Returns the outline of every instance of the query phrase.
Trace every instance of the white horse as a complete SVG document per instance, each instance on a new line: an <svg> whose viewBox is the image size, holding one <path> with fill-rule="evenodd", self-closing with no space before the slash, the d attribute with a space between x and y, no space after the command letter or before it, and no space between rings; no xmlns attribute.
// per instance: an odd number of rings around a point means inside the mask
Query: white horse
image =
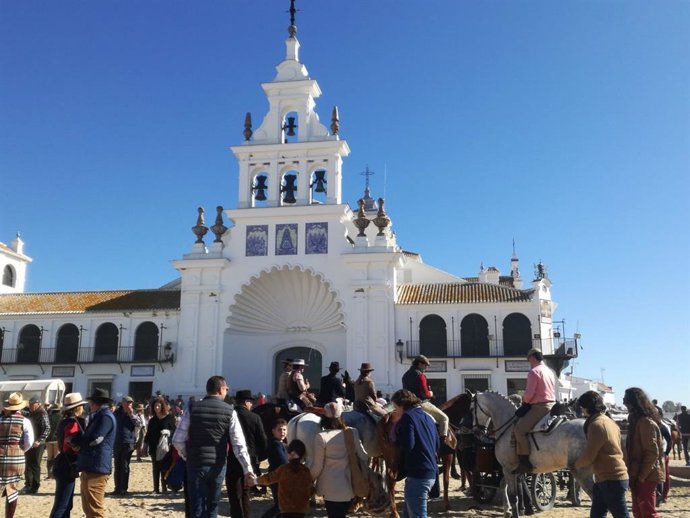
<svg viewBox="0 0 690 518"><path fill-rule="evenodd" d="M515 448L511 444L511 437L516 420L515 415L516 407L507 397L495 392L484 392L475 394L473 405L476 426L486 429L491 420L496 437L495 451L496 457L502 468L506 485L504 496L504 509L507 516L518 517L517 495L517 477L511 473L519 464ZM592 467L576 470L573 465L585 449L586 439L584 432L584 418L564 422L549 433L536 432L530 435L530 460L536 473L548 473L564 468L570 469L584 491L591 496L593 484L593 476Z"/></svg>

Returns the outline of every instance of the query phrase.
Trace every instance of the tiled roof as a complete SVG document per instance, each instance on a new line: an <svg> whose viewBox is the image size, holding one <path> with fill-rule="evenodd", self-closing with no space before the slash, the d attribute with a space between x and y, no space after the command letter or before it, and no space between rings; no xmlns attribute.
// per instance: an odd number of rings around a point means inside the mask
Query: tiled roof
<svg viewBox="0 0 690 518"><path fill-rule="evenodd" d="M96 311L127 311L169 309L180 309L180 290L130 290L128 291L71 292L45 293L31 293L0 295L0 315L21 314L39 314L80 313Z"/></svg>
<svg viewBox="0 0 690 518"><path fill-rule="evenodd" d="M531 300L533 290L519 290L503 286L481 283L470 283L466 284L404 284L397 287L397 304L441 304L474 303L519 302L527 302Z"/></svg>

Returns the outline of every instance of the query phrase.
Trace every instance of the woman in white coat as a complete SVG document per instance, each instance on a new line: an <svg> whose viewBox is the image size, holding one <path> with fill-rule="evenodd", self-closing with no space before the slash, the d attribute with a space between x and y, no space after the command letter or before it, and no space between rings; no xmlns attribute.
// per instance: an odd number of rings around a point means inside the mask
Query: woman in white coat
<svg viewBox="0 0 690 518"><path fill-rule="evenodd" d="M324 430L316 435L311 469L311 477L316 480L316 493L324 498L328 518L345 518L355 495L352 490L351 477L344 431L346 427L341 417L343 408L342 402L339 398L336 402L328 403L324 408L324 416L321 423ZM363 447L356 429L351 429L354 436L354 443L356 455L362 460L366 462L368 457Z"/></svg>

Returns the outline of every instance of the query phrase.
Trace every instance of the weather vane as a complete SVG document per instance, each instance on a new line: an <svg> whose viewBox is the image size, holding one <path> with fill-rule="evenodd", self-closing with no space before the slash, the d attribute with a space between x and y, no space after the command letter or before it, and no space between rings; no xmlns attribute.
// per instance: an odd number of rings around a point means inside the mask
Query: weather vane
<svg viewBox="0 0 690 518"><path fill-rule="evenodd" d="M290 13L290 26L288 30L290 37L294 37L297 31L297 28L295 24L295 13L298 11L295 7L295 0L290 0L290 8L288 12Z"/></svg>

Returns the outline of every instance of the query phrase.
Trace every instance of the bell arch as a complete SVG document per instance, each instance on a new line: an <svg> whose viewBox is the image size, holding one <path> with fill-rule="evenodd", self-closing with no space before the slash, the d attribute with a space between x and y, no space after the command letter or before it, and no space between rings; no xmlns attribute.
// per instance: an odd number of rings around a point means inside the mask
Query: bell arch
<svg viewBox="0 0 690 518"><path fill-rule="evenodd" d="M15 287L16 279L16 274L14 268L10 265L6 265L3 269L2 280L2 284L9 287Z"/></svg>

